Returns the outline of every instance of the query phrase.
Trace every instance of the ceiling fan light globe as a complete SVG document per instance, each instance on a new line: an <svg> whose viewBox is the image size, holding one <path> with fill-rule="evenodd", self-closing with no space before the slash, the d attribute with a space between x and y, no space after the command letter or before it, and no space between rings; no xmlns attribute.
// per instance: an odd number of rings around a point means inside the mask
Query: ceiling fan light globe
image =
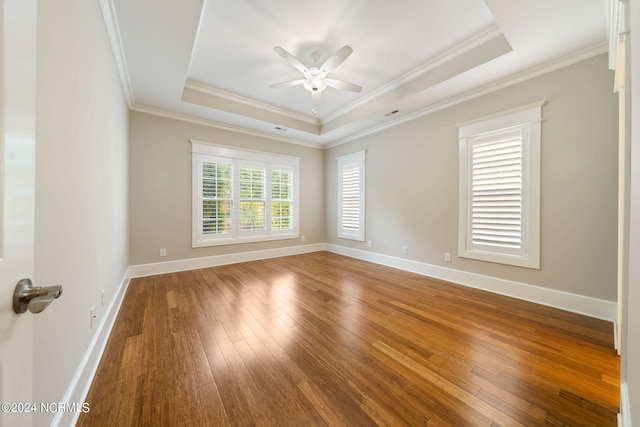
<svg viewBox="0 0 640 427"><path fill-rule="evenodd" d="M310 77L304 81L303 85L305 89L311 92L320 92L327 88L327 84L326 80L320 77Z"/></svg>

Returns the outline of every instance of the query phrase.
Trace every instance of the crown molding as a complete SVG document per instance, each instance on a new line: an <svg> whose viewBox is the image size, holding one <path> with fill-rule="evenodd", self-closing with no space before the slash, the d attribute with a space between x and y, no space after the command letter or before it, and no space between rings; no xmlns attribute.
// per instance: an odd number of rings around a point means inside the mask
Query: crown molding
<svg viewBox="0 0 640 427"><path fill-rule="evenodd" d="M160 109L135 104L130 106L131 110L157 116L233 132L274 140L291 144L320 149L328 149L399 125L416 119L502 89L588 59L608 51L608 43L604 42L579 51L572 55L561 58L519 73L438 103L433 104L415 112L353 134L328 143L315 143L292 138L288 138L215 121L167 111Z"/></svg>
<svg viewBox="0 0 640 427"><path fill-rule="evenodd" d="M185 81L184 88L215 97L256 108L293 119L311 124L315 126L318 126L322 124L322 120L302 114L249 98L208 85L190 80Z"/></svg>
<svg viewBox="0 0 640 427"><path fill-rule="evenodd" d="M167 111L160 109L135 104L129 109L152 115L233 132L274 140L291 144L320 149L327 149L341 145L348 142L362 138L436 112L525 81L602 54L608 52L608 42L603 42L579 51L572 55L558 59L489 84L438 103L433 104L415 112L350 135L328 143L315 143L292 138L288 138L215 121Z"/></svg>
<svg viewBox="0 0 640 427"><path fill-rule="evenodd" d="M304 141L293 138L288 138L242 127L219 122L216 121L168 111L166 110L135 104L129 108L133 111L193 124L214 128L221 130L258 137L296 145L319 149L326 147L322 144Z"/></svg>
<svg viewBox="0 0 640 427"><path fill-rule="evenodd" d="M572 55L560 58L502 79L496 82L490 83L483 86L438 103L433 104L412 113L356 133L334 141L324 147L328 149L396 126L436 112L517 84L565 67L591 58L608 52L608 42L603 42L579 51Z"/></svg>
<svg viewBox="0 0 640 427"><path fill-rule="evenodd" d="M112 0L99 0L105 26L112 50L115 62L121 82L128 107L131 109L135 103L132 86L129 79L129 75L117 19L116 10Z"/></svg>
<svg viewBox="0 0 640 427"><path fill-rule="evenodd" d="M325 117L324 123L327 123L344 115L399 87L452 60L497 37L502 36L502 33L497 24L481 32L475 36L442 53L425 63L404 74L383 86L360 98L356 101L332 113Z"/></svg>

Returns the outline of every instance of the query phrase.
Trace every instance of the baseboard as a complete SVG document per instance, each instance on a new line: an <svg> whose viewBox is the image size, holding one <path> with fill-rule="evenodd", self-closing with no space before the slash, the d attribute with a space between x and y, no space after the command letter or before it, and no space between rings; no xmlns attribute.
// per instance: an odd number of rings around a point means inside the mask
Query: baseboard
<svg viewBox="0 0 640 427"><path fill-rule="evenodd" d="M332 244L326 244L326 250L335 253L439 279L508 296L589 316L613 322L617 321L617 303L599 299L507 280L463 271L420 262Z"/></svg>
<svg viewBox="0 0 640 427"><path fill-rule="evenodd" d="M64 397L60 402L71 402L81 404L86 401L87 395L100 361L121 305L130 279L130 272L128 268L114 296L106 310L103 318L98 326L95 334L70 384ZM52 427L63 426L71 426L76 424L79 417L80 413L76 412L68 412L62 411L57 413L51 424Z"/></svg>
<svg viewBox="0 0 640 427"><path fill-rule="evenodd" d="M250 261L294 255L325 250L325 243L319 243L317 244L300 245L266 250L243 252L221 255L197 258L178 260L156 263L134 265L130 267L130 278L139 277L205 268Z"/></svg>
<svg viewBox="0 0 640 427"><path fill-rule="evenodd" d="M631 420L631 407L628 392L628 388L627 383L624 382L620 384L620 401L621 411L618 415L618 427L632 427Z"/></svg>
<svg viewBox="0 0 640 427"><path fill-rule="evenodd" d="M420 262L332 244L319 243L266 250L245 252L156 263L129 266L129 273L131 278L176 272L278 257L294 255L325 250L339 254L443 280L557 308L613 322L617 321L617 304L614 302L507 280Z"/></svg>

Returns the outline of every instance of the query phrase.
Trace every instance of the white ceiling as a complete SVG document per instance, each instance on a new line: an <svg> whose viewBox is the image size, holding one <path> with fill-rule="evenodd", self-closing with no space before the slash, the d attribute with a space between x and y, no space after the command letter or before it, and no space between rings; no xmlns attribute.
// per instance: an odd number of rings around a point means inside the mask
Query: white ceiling
<svg viewBox="0 0 640 427"><path fill-rule="evenodd" d="M356 138L471 97L607 51L606 0L321 0L105 0L105 17L132 109L314 146L328 146ZM344 45L352 46L353 52L329 77L354 83L363 87L361 94L326 88L315 116L311 112L311 95L301 86L270 88L272 84L301 78L301 73L286 62L272 48L281 46L308 66L313 66L312 52L322 53L321 63Z"/></svg>

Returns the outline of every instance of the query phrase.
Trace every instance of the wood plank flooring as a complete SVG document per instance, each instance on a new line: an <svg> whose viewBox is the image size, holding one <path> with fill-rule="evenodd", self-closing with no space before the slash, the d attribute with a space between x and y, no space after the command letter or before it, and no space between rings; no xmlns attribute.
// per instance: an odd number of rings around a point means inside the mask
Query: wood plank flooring
<svg viewBox="0 0 640 427"><path fill-rule="evenodd" d="M619 402L619 360L613 349L613 328L610 323L328 253L314 253L136 279L131 282L87 399L92 410L80 416L77 426L461 426L615 426Z"/></svg>

